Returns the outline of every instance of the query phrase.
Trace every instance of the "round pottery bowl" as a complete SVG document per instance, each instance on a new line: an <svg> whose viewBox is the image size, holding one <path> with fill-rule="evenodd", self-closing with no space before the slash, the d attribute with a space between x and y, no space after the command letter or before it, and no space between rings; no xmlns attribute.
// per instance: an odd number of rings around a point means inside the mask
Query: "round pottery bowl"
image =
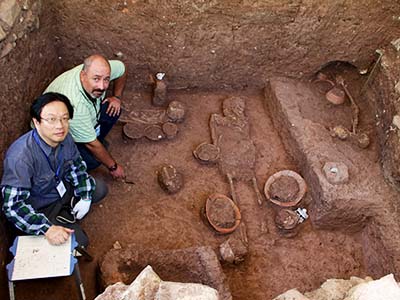
<svg viewBox="0 0 400 300"><path fill-rule="evenodd" d="M307 187L305 182L303 178L297 173L293 171L289 170L283 170L276 173L269 177L265 184L264 188L264 192L267 199L273 203L281 207L293 207L297 205L305 195ZM278 197L272 193L272 187L280 183L281 182L285 182L285 180L290 180L296 183L298 188L296 194L291 196L290 198ZM286 190L284 186L278 187L282 190Z"/></svg>

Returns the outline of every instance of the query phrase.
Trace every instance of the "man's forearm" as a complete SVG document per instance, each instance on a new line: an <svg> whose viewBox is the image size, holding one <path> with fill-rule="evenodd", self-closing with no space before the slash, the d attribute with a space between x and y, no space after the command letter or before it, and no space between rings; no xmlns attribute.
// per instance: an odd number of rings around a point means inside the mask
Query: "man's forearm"
<svg viewBox="0 0 400 300"><path fill-rule="evenodd" d="M89 151L93 154L95 158L108 168L114 166L116 162L111 155L103 145L98 139L97 139L93 141L85 144Z"/></svg>

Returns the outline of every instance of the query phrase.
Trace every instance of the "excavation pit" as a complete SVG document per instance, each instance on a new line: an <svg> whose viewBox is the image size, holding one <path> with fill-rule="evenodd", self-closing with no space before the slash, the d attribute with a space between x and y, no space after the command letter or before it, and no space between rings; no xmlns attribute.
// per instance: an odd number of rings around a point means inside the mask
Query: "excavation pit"
<svg viewBox="0 0 400 300"><path fill-rule="evenodd" d="M129 174L129 182L112 181L104 167L93 173L106 179L111 191L101 204L95 205L82 223L90 238L89 252L98 260L118 241L123 247L135 243L168 256L183 249L207 246L216 250L229 236L217 234L202 222L199 212L207 195L218 192L230 196L231 190L226 175L218 164L199 164L191 152L199 144L210 140L210 114L224 115L222 108L225 99L239 97L245 100L250 138L244 143L248 150L240 157L253 163L256 183L248 182L249 176L231 175L242 216L241 223L247 227L249 246L245 259L238 265L224 265L217 270L209 270L213 278L225 277L233 299L270 299L290 288L297 287L302 291L315 289L326 279L385 275L391 271L399 277L398 254L400 235L396 215L398 194L383 178L398 186L398 133L392 121L400 109L393 99L400 98L395 86L400 68L395 64L398 53L389 43L400 36L398 25L399 8L395 1L384 0L382 4L288 1L249 1L235 2L213 1L176 2L126 1L22 1L2 0L0 4L11 3L9 15L0 14L0 63L1 67L0 96L2 100L0 146L2 158L9 144L29 128L29 105L57 75L78 64L89 54L99 52L111 59L120 59L127 65L128 83L121 100L142 114L132 116L151 118L150 124L160 126L171 120L179 127L179 134L173 136L174 127L162 132L168 137L154 142L133 133L134 141L121 139L122 123L114 127L107 139L110 143L109 150ZM310 219L303 223L294 239L286 239L275 231L275 207L269 203L255 201L254 185L259 188L272 174L285 169L296 170L307 182L308 191L300 204L310 210ZM330 129L340 125L352 132L352 109L348 98L340 106L329 103L324 96L333 84L311 80L319 71L331 78L341 74L360 108L358 131L342 140L330 135ZM70 299L74 284L66 279L22 283L17 286L17 299ZM167 194L159 187L156 172L165 163L171 164L185 175L185 185L177 194ZM153 87L148 81L149 75L164 71L168 79L166 96L157 108L152 105ZM100 291L95 282L96 263L81 262L81 271L88 299L93 299ZM349 176L335 177L323 170L328 161L347 166ZM239 149L242 143L235 144L240 136L221 137L227 148L221 149L225 160L233 159L228 149ZM170 263L161 271L166 274L171 271L177 280L183 280L190 272ZM7 299L7 283L3 274L1 278L0 299ZM2 262L6 262L8 245L2 242ZM381 52L385 54L371 76L371 71ZM241 124L232 120L226 127L237 129ZM6 240L4 226L0 230L2 241ZM138 265L129 276L133 277L140 270ZM371 140L366 148L359 147L367 144L364 133ZM15 23L9 26L8 21L15 16ZM198 269L203 276L208 268ZM116 271L128 274L128 268Z"/></svg>

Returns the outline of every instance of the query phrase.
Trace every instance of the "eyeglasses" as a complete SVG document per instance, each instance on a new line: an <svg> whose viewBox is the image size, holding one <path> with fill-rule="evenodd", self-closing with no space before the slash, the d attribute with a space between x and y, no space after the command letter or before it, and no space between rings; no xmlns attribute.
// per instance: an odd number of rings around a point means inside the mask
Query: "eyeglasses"
<svg viewBox="0 0 400 300"><path fill-rule="evenodd" d="M59 118L53 117L49 117L51 118L41 118L41 119L46 121L48 124L52 125L56 125L59 120L63 125L68 123L70 119L69 117L63 117Z"/></svg>

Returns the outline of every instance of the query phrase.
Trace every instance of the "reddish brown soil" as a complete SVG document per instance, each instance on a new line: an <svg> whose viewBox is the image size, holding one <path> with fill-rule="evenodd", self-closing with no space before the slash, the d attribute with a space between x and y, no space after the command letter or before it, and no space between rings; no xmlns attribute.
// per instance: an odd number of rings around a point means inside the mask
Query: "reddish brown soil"
<svg viewBox="0 0 400 300"><path fill-rule="evenodd" d="M272 125L269 114L264 108L262 90L228 93L201 93L189 92L169 93L169 99L182 101L187 106L187 117L175 139L155 142L144 139L138 141L124 140L121 134L123 126L116 126L109 137L111 152L124 167L128 176L127 182L113 181L102 168L94 174L105 178L110 183L110 194L101 204L94 206L83 224L91 240L89 250L98 260L118 241L123 248L132 243L141 244L143 248L166 249L179 249L194 246L207 245L217 248L227 237L216 234L201 218L201 210L210 194L218 192L229 196L229 185L217 166L199 164L191 152L202 142L210 139L208 121L211 113L221 113L221 103L227 96L238 95L246 98L247 114L251 128L251 135L256 147L256 175L260 185L265 183L269 176L280 170L287 169L298 170L286 153L277 132ZM243 182L234 182L242 215L242 222L246 225L249 242L249 253L246 260L238 266L224 266L224 271L227 276L234 299L270 299L288 289L296 287L303 291L315 288L328 278L347 278L352 275L365 276L362 253L358 237L336 232L314 230L308 220L302 224L298 235L292 239L282 238L275 228L273 208L265 202L261 208L256 202L254 192L250 184ZM17 299L47 298L52 299L74 299L76 290L71 278L17 284ZM160 166L167 163L174 165L184 175L185 187L175 195L167 195L158 185L156 173ZM81 261L80 267L88 298L92 300L99 291L96 283L96 262ZM147 93L140 94L127 91L123 101L134 99L136 108L150 107L151 95ZM303 199L303 205L308 205L310 198Z"/></svg>

